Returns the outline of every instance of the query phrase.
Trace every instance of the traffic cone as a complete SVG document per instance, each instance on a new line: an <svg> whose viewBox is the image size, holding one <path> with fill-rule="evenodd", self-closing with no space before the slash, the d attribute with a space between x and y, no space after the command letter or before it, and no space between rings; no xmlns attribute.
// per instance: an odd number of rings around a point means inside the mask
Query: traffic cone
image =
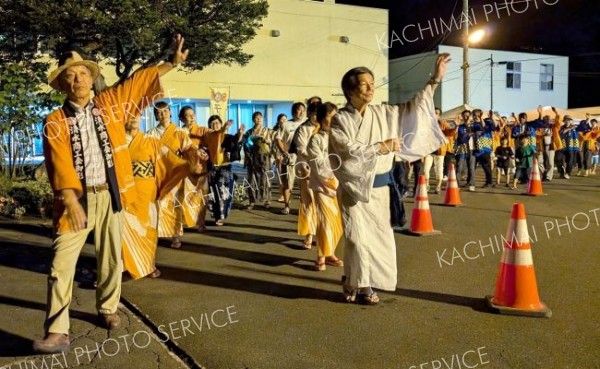
<svg viewBox="0 0 600 369"><path fill-rule="evenodd" d="M461 201L460 196L458 185L455 172L454 164L450 164L448 171L448 176L447 185L445 193L444 206L452 206L457 207L463 205Z"/></svg>
<svg viewBox="0 0 600 369"><path fill-rule="evenodd" d="M417 193L415 199L415 206L412 211L411 221L409 229L404 232L411 235L423 236L442 234L441 231L434 230L433 227L427 192L427 186L424 174L420 175L418 184Z"/></svg>
<svg viewBox="0 0 600 369"><path fill-rule="evenodd" d="M543 191L539 168L537 159L534 158L532 171L531 172L529 178L527 193L524 193L524 195L533 196L538 196L547 195Z"/></svg>
<svg viewBox="0 0 600 369"><path fill-rule="evenodd" d="M506 237L494 296L486 296L486 301L489 309L500 314L517 315L536 317L550 317L552 313L539 298L527 225L524 204L520 203L513 204L511 218Z"/></svg>

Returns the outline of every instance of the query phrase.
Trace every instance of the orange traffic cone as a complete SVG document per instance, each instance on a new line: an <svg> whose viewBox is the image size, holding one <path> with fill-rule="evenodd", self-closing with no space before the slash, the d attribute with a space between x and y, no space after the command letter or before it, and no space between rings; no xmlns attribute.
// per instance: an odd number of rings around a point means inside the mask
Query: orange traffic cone
<svg viewBox="0 0 600 369"><path fill-rule="evenodd" d="M418 184L417 193L415 199L415 207L413 208L410 227L405 232L412 235L424 236L441 234L442 231L434 230L433 227L427 192L427 186L424 174L420 175Z"/></svg>
<svg viewBox="0 0 600 369"><path fill-rule="evenodd" d="M450 164L448 171L448 176L447 185L445 193L444 206L453 206L455 207L463 205L461 201L460 196L458 185L455 172L454 164Z"/></svg>
<svg viewBox="0 0 600 369"><path fill-rule="evenodd" d="M534 159L533 163L533 167L529 177L528 188L527 192L523 195L533 196L537 196L546 195L542 189L542 184L537 159Z"/></svg>
<svg viewBox="0 0 600 369"><path fill-rule="evenodd" d="M507 232L494 296L485 296L489 310L502 314L538 317L550 317L552 313L539 298L527 225L524 204L520 203L513 204L511 219Z"/></svg>

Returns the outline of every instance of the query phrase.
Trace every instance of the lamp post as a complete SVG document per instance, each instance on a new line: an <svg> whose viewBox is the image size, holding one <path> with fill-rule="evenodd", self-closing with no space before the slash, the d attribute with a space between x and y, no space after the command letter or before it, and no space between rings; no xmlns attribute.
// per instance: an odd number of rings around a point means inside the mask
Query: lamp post
<svg viewBox="0 0 600 369"><path fill-rule="evenodd" d="M468 106L469 103L469 97L470 93L469 88L469 32L468 7L468 0L463 0L463 8L462 12L463 24L463 67L462 65L463 73L463 103Z"/></svg>
<svg viewBox="0 0 600 369"><path fill-rule="evenodd" d="M474 44L480 41L485 35L485 30L478 30L470 35L469 30L469 15L468 0L463 0L463 8L461 18L462 18L463 42L463 67L462 65L463 73L463 103L467 106L470 102L470 81L469 48L469 43Z"/></svg>

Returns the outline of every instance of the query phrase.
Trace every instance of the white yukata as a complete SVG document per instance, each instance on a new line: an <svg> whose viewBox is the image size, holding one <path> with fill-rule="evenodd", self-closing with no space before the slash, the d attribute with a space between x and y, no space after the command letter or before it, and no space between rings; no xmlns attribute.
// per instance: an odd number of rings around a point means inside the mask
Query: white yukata
<svg viewBox="0 0 600 369"><path fill-rule="evenodd" d="M397 273L396 250L394 235L391 225L390 204L390 189L387 185L373 189L375 175L391 172L394 159L394 153L379 156L377 143L393 138L401 138L401 147L398 156L408 161L414 161L438 149L446 140L437 122L434 109L432 85L428 85L409 102L398 105L368 105L363 116L350 104L340 110L333 120L330 133L329 148L331 165L340 183L338 192L345 238L344 262L345 266L345 290L349 291L367 287L390 291L395 291L397 283Z"/></svg>

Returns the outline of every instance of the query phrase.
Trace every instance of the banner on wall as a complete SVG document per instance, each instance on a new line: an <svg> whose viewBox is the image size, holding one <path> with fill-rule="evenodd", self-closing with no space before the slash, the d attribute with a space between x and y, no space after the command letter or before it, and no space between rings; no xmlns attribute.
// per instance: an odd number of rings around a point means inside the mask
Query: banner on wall
<svg viewBox="0 0 600 369"><path fill-rule="evenodd" d="M214 88L210 87L210 115L219 115L224 122L228 121L228 112L229 92L229 88Z"/></svg>

